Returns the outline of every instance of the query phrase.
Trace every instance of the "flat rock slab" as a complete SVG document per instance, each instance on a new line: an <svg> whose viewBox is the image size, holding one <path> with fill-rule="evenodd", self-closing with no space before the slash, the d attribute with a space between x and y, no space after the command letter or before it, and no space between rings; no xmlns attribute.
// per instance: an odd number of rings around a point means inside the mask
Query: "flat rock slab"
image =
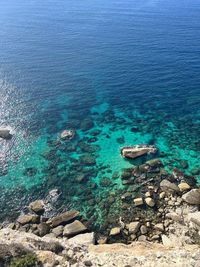
<svg viewBox="0 0 200 267"><path fill-rule="evenodd" d="M191 190L183 195L182 194L182 199L189 204L198 205L200 204L200 189L193 189Z"/></svg>
<svg viewBox="0 0 200 267"><path fill-rule="evenodd" d="M61 214L49 220L48 220L47 224L48 222L53 228L58 226L61 225L65 224L71 221L79 216L79 212L75 210L70 210L72 211L68 211Z"/></svg>
<svg viewBox="0 0 200 267"><path fill-rule="evenodd" d="M73 236L77 234L81 233L87 230L87 229L80 221L76 220L73 223L69 224L64 227L63 236L64 236L68 237Z"/></svg>

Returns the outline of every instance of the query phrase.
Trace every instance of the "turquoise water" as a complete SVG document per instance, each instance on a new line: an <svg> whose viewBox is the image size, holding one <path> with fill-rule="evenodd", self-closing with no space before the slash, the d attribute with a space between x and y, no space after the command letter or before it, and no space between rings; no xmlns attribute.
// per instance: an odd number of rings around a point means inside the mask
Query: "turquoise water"
<svg viewBox="0 0 200 267"><path fill-rule="evenodd" d="M199 48L200 36L200 1L179 0L175 1L148 0L134 1L90 1L50 0L46 1L2 0L0 12L0 104L0 125L10 125L14 134L12 141L0 141L0 161L1 219L17 214L21 207L33 199L46 196L51 189L58 188L61 194L59 205L78 208L89 220L102 224L105 216L111 219L114 213L120 214L120 202L119 197L125 190L120 177L123 169L143 163L147 158L143 158L131 162L121 158L119 151L121 146L145 143L156 145L159 151L157 156L162 160L166 170L170 172L176 167L200 181L200 144L199 140L200 128L200 52ZM75 138L68 142L61 142L59 136L63 129L74 129L76 133Z"/></svg>

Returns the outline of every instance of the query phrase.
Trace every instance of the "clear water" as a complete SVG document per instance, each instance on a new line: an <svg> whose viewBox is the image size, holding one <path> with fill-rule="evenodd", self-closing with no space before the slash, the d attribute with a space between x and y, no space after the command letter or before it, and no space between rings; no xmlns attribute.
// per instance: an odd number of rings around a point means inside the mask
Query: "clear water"
<svg viewBox="0 0 200 267"><path fill-rule="evenodd" d="M45 196L50 189L57 188L62 192L61 205L70 205L82 211L88 219L95 214L95 220L101 222L102 214L106 208L112 218L113 210L117 211L118 201L105 205L104 200L113 195L119 195L123 188L120 177L122 170L142 161L129 162L120 157L119 150L121 146L142 143L155 144L159 150L159 154L167 170L171 171L174 167L181 168L188 174L193 173L199 182L200 160L200 74L200 5L199 1L179 0L143 0L137 1L73 0L49 0L45 1L31 0L1 0L0 19L0 124L12 126L14 134L12 141L0 141L0 160L1 220L11 213L15 214L19 207L26 204L32 199ZM76 137L69 142L59 142L59 132L70 127L76 131ZM91 157L95 164L87 165L79 159L84 155ZM85 173L85 179L80 183L76 179ZM188 166L184 166L183 160L187 161Z"/></svg>

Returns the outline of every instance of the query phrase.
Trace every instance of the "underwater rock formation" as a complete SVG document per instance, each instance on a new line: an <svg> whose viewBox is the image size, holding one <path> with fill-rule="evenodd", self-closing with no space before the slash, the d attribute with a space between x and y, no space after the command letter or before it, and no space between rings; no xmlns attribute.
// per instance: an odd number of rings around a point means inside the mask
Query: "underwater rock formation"
<svg viewBox="0 0 200 267"><path fill-rule="evenodd" d="M74 137L75 133L73 130L63 130L60 135L61 139L64 140L70 140Z"/></svg>
<svg viewBox="0 0 200 267"><path fill-rule="evenodd" d="M121 153L122 157L127 158L134 159L136 158L144 155L153 153L153 154L157 152L157 150L155 146L149 145L134 145L136 146L124 147L121 149Z"/></svg>

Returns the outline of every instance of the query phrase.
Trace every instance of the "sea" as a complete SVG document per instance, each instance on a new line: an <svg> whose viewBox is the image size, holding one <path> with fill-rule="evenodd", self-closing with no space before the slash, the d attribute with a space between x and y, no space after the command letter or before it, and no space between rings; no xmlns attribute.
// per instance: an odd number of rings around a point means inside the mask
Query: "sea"
<svg viewBox="0 0 200 267"><path fill-rule="evenodd" d="M200 1L196 0L83 0L1 0L0 11L0 126L10 127L13 136L11 140L0 140L0 222L17 216L23 207L33 200L47 197L51 190L59 190L59 209L78 209L85 218L98 230L105 222L105 218L110 222L115 214L120 217L120 195L124 190L121 177L122 170L144 163L146 158L129 161L121 157L120 149L125 146L140 144L156 145L158 152L156 157L160 158L166 171L170 173L176 168L189 175L193 175L200 183L200 5ZM61 131L71 129L76 133L72 140L60 140Z"/></svg>

